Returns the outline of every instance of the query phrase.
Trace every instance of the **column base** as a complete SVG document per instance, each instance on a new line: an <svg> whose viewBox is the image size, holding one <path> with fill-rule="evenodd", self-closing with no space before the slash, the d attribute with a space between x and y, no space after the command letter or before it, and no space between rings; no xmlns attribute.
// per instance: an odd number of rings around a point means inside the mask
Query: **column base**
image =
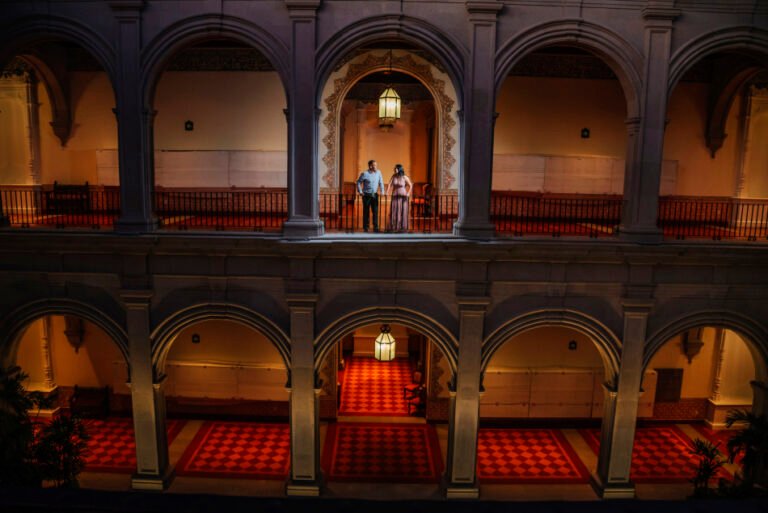
<svg viewBox="0 0 768 513"><path fill-rule="evenodd" d="M286 486L286 495L296 497L316 497L320 496L321 487L319 483L315 482L295 482L289 481Z"/></svg>
<svg viewBox="0 0 768 513"><path fill-rule="evenodd" d="M157 218L153 216L151 219L139 219L119 218L114 227L115 232L130 234L135 234L153 232L158 228L159 222Z"/></svg>
<svg viewBox="0 0 768 513"><path fill-rule="evenodd" d="M597 474L593 474L589 482L599 497L603 499L633 499L636 497L635 486L633 482L605 484Z"/></svg>
<svg viewBox="0 0 768 513"><path fill-rule="evenodd" d="M480 491L478 487L474 485L465 486L457 485L448 485L445 489L445 498L449 500L472 500L479 499Z"/></svg>
<svg viewBox="0 0 768 513"><path fill-rule="evenodd" d="M453 234L456 236L472 239L481 239L485 240L494 238L495 234L495 226L490 223L485 223L477 224L456 222L453 226Z"/></svg>
<svg viewBox="0 0 768 513"><path fill-rule="evenodd" d="M131 485L132 489L137 490L162 491L166 489L170 484L175 476L175 472L173 469L169 469L163 476L155 476L135 474L131 477Z"/></svg>
<svg viewBox="0 0 768 513"><path fill-rule="evenodd" d="M646 244L657 244L663 242L663 232L657 227L634 227L621 225L619 228L619 238L625 241Z"/></svg>
<svg viewBox="0 0 768 513"><path fill-rule="evenodd" d="M314 220L308 219L306 220L288 220L283 225L283 237L291 239L304 239L318 237L324 235L324 223L319 220Z"/></svg>

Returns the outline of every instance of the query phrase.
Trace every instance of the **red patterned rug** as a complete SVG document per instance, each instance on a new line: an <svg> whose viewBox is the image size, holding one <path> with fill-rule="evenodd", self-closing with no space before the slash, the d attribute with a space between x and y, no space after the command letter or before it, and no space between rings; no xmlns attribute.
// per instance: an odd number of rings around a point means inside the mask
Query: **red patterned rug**
<svg viewBox="0 0 768 513"><path fill-rule="evenodd" d="M403 387L411 383L412 379L412 373L410 362L406 359L397 359L387 362L378 361L372 358L349 357L347 362L342 385L341 404L339 410L339 415L348 416L408 416L408 407L403 395Z"/></svg>
<svg viewBox="0 0 768 513"><path fill-rule="evenodd" d="M443 465L438 438L434 428L426 424L333 423L329 425L322 457L322 466L328 481L369 482L432 483L438 483L443 469Z"/></svg>
<svg viewBox="0 0 768 513"><path fill-rule="evenodd" d="M699 460L692 454L692 441L677 426L665 426L661 427L640 427L636 429L630 476L633 481L641 483L689 482L694 475ZM600 431L597 429L579 430L585 440L595 453L599 455L599 443ZM728 477L730 474L723 470L718 477Z"/></svg>
<svg viewBox="0 0 768 513"><path fill-rule="evenodd" d="M289 424L209 421L204 423L176 465L176 474L184 476L242 478L281 480L286 479L289 472L290 456Z"/></svg>
<svg viewBox="0 0 768 513"><path fill-rule="evenodd" d="M568 484L585 483L589 482L589 472L561 432L553 429L480 429L478 436L478 478L481 482L493 484L528 483Z"/></svg>
<svg viewBox="0 0 768 513"><path fill-rule="evenodd" d="M83 456L85 463L85 472L131 473L136 471L136 454L133 422L133 418L109 418L102 420L85 420L86 431L91 437L87 442L87 446ZM169 446L185 425L186 420L168 420L166 425L168 442Z"/></svg>

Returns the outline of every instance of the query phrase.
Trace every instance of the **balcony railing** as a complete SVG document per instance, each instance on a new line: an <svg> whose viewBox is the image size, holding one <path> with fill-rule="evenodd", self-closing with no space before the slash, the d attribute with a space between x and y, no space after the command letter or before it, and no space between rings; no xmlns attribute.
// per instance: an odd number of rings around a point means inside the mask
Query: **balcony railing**
<svg viewBox="0 0 768 513"><path fill-rule="evenodd" d="M288 195L285 189L249 189L235 190L169 189L157 188L155 192L155 211L163 230L216 230L280 232L288 213ZM531 235L609 237L617 235L621 217L622 197L616 196L563 195L494 191L491 196L491 220L500 236L522 236ZM0 186L3 216L14 228L56 228L111 229L120 215L120 196L118 187L58 184L41 186ZM660 197L657 223L667 239L695 239L761 241L768 240L768 200L749 200L709 197ZM451 233L458 214L458 196L450 194L411 197L407 233ZM360 233L363 229L363 199L356 194L322 193L319 198L319 211L327 233ZM393 231L390 225L391 198L383 196L379 198L378 223L381 232Z"/></svg>
<svg viewBox="0 0 768 513"><path fill-rule="evenodd" d="M658 225L666 238L682 239L693 238L703 238L715 240L738 240L755 241L768 239L768 200L750 200L734 198L700 197L661 197L659 204Z"/></svg>
<svg viewBox="0 0 768 513"><path fill-rule="evenodd" d="M603 237L617 235L621 217L622 198L618 196L562 195L547 195L535 193L493 191L491 198L491 219L498 234L515 236L534 235Z"/></svg>

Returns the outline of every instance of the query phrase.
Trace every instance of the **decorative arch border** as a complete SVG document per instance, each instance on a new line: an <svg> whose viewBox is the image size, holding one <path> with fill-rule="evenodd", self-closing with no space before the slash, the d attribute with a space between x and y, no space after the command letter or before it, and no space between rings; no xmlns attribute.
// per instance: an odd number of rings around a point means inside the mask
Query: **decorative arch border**
<svg viewBox="0 0 768 513"><path fill-rule="evenodd" d="M671 321L651 335L646 342L643 357L643 371L647 368L652 358L669 339L687 330L704 326L715 326L730 329L744 336L745 341L750 348L755 360L758 377L763 380L768 379L768 330L762 325L750 318L736 312L725 310L705 310L696 312L685 314Z"/></svg>
<svg viewBox="0 0 768 513"><path fill-rule="evenodd" d="M607 381L611 381L619 374L621 347L620 339L606 326L591 316L574 310L564 309L544 309L526 313L514 318L498 328L486 338L483 344L481 364L481 375L483 375L494 353L510 339L524 332L541 327L561 326L573 329L589 337L595 345L603 361Z"/></svg>
<svg viewBox="0 0 768 513"><path fill-rule="evenodd" d="M181 20L169 26L156 35L141 52L142 90L144 105L148 107L152 105L157 84L168 60L182 48L192 43L208 39L222 38L233 39L253 47L262 52L274 67L281 78L287 105L291 105L288 90L290 76L288 50L285 44L263 28L249 21L231 16L206 14Z"/></svg>
<svg viewBox="0 0 768 513"><path fill-rule="evenodd" d="M593 52L607 64L617 76L623 90L627 107L627 118L639 117L642 86L642 55L628 42L606 27L579 19L567 19L536 25L522 32L502 45L496 55L495 91L497 96L502 85L512 69L524 56L540 48L557 44L580 47Z"/></svg>
<svg viewBox="0 0 768 513"><path fill-rule="evenodd" d="M687 42L674 52L670 59L669 79L667 93L669 98L686 71L704 57L713 53L725 51L749 51L762 56L761 62L768 67L768 32L751 26L735 26L724 28L707 33Z"/></svg>
<svg viewBox="0 0 768 513"><path fill-rule="evenodd" d="M314 344L314 366L316 375L320 370L321 366L330 349L344 336L356 329L372 324L385 322L390 323L397 323L416 330L428 336L439 347L449 364L452 374L455 375L457 370L458 350L458 342L453 334L436 321L416 311L401 307L370 307L344 315L325 328L316 338Z"/></svg>
<svg viewBox="0 0 768 513"><path fill-rule="evenodd" d="M389 41L405 41L427 50L435 56L445 70L457 94L457 98L461 101L463 93L461 86L465 70L465 63L469 55L467 48L457 39L425 20L401 14L388 14L357 21L340 29L327 41L318 48L315 74L317 81L316 99L319 104L326 83L333 70L340 65L345 57L351 50L374 42Z"/></svg>
<svg viewBox="0 0 768 513"><path fill-rule="evenodd" d="M155 327L150 336L152 344L152 359L155 370L159 375L164 368L166 359L175 338L182 330L194 324L209 320L225 320L232 321L253 329L265 336L275 347L281 355L289 376L291 371L290 358L290 339L279 327L265 316L249 308L231 303L206 303L187 307L172 314L167 317Z"/></svg>
<svg viewBox="0 0 768 513"><path fill-rule="evenodd" d="M15 357L21 335L32 322L46 315L74 315L93 323L109 335L120 351L125 360L130 376L129 342L126 332L120 323L94 306L87 303L67 298L52 298L32 301L16 309L5 318L0 325L0 362L8 363L10 359Z"/></svg>
<svg viewBox="0 0 768 513"><path fill-rule="evenodd" d="M339 129L342 103L347 94L357 81L365 76L375 72L390 69L408 74L422 82L433 96L436 106L440 158L438 164L437 190L449 190L456 180L451 170L458 161L456 139L452 134L457 123L453 113L455 101L445 92L447 87L445 81L438 78L433 74L434 66L427 62L418 62L411 53L398 54L394 50L390 66L388 54L376 55L376 51L369 51L344 64L340 70L346 69L346 73L342 72L342 77L333 80L332 92L328 86L322 90L329 93L322 98L326 114L322 121L326 131L321 141L321 163L325 165L325 172L320 176L325 186L332 189L338 189L338 167Z"/></svg>

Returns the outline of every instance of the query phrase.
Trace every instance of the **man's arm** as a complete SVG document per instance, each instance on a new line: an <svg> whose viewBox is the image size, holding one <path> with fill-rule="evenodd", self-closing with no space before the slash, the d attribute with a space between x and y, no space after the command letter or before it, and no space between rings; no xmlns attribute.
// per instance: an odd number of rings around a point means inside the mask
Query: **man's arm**
<svg viewBox="0 0 768 513"><path fill-rule="evenodd" d="M365 175L361 174L360 175L356 182L357 190L360 195L364 194L363 193L361 186L361 182L363 181L364 176Z"/></svg>
<svg viewBox="0 0 768 513"><path fill-rule="evenodd" d="M379 186L381 190L382 195L384 195L386 194L384 186L384 183L383 176L380 170L377 170L377 172L379 180Z"/></svg>

